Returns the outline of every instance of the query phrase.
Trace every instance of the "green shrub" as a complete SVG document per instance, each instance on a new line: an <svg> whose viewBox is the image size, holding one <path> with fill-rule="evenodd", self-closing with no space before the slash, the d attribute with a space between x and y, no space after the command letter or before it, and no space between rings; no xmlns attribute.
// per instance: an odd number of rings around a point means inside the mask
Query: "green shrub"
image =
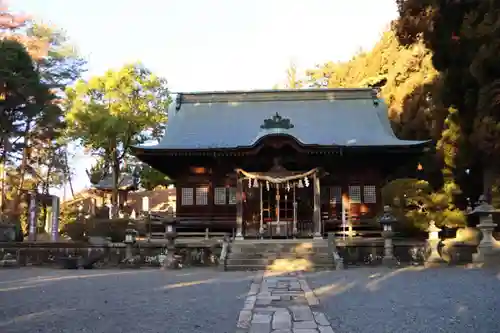
<svg viewBox="0 0 500 333"><path fill-rule="evenodd" d="M87 222L87 235L90 236L107 237L111 238L111 242L120 242L124 241L125 237L125 232L128 227L129 219L122 219L118 218L116 219L89 219Z"/></svg>
<svg viewBox="0 0 500 333"><path fill-rule="evenodd" d="M72 223L65 224L61 230L61 234L66 235L74 241L85 241L86 239L86 225L80 221L76 221Z"/></svg>

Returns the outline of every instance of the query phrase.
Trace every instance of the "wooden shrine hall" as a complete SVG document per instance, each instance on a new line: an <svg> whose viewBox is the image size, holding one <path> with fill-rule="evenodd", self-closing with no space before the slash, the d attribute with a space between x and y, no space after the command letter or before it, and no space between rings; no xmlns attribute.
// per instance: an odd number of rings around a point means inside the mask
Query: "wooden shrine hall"
<svg viewBox="0 0 500 333"><path fill-rule="evenodd" d="M178 94L168 110L168 122L165 135L157 145L133 147L133 152L139 159L169 176L175 182L177 194L176 218L180 228L203 229L207 227L216 231L236 231L236 238L267 237L275 238L308 237L321 238L325 232L337 230L341 227L373 222L382 207L380 191L388 176L403 165L415 164L429 141L410 141L397 139L391 127L386 106L373 89L306 89L294 90L203 92Z"/></svg>

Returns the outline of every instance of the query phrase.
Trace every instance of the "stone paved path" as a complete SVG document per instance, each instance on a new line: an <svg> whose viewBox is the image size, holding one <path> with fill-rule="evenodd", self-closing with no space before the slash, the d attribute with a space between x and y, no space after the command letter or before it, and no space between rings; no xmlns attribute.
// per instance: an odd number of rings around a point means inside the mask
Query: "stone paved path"
<svg viewBox="0 0 500 333"><path fill-rule="evenodd" d="M237 326L237 333L334 333L325 314L316 310L319 304L318 300L311 290L302 274L298 272L277 273L276 272L260 272L255 276L243 308L239 315Z"/></svg>

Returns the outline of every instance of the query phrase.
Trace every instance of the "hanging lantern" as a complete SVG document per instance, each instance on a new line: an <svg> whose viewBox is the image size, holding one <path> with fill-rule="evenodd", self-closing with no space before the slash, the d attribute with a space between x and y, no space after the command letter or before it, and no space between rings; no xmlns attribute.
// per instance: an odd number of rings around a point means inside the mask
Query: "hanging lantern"
<svg viewBox="0 0 500 333"><path fill-rule="evenodd" d="M423 165L422 167L421 163L418 163L417 168L418 171L422 171L423 169Z"/></svg>
<svg viewBox="0 0 500 333"><path fill-rule="evenodd" d="M250 177L248 180L248 188L251 188L252 186L252 180Z"/></svg>
<svg viewBox="0 0 500 333"><path fill-rule="evenodd" d="M256 179L254 179L253 187L256 188L260 187L259 186L258 180Z"/></svg>
<svg viewBox="0 0 500 333"><path fill-rule="evenodd" d="M309 181L307 177L304 177L304 183L306 187L309 187Z"/></svg>
<svg viewBox="0 0 500 333"><path fill-rule="evenodd" d="M268 192L270 189L270 185L269 181L266 181L266 188Z"/></svg>
<svg viewBox="0 0 500 333"><path fill-rule="evenodd" d="M288 181L286 185L286 190L289 191L290 191L290 184Z"/></svg>
<svg viewBox="0 0 500 333"><path fill-rule="evenodd" d="M302 180L303 179L299 179L297 187L299 188L303 188L304 186Z"/></svg>

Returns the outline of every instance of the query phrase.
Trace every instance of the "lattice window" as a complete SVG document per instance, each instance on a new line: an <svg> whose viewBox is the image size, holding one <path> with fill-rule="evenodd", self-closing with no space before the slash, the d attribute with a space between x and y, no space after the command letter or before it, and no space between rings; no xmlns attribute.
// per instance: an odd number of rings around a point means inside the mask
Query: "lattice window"
<svg viewBox="0 0 500 333"><path fill-rule="evenodd" d="M361 188L360 186L356 186L350 185L349 188L349 196L350 202L355 204L360 203L361 203Z"/></svg>
<svg viewBox="0 0 500 333"><path fill-rule="evenodd" d="M336 204L341 203L342 199L342 194L341 187L339 186L332 186L330 192L330 203L332 204Z"/></svg>
<svg viewBox="0 0 500 333"><path fill-rule="evenodd" d="M235 205L237 202L236 193L236 189L235 187L231 187L229 188L228 189L228 204L231 205Z"/></svg>
<svg viewBox="0 0 500 333"><path fill-rule="evenodd" d="M225 187L216 187L214 190L214 204L217 205L225 205L227 201L226 199L227 197L227 191Z"/></svg>
<svg viewBox="0 0 500 333"><path fill-rule="evenodd" d="M181 197L181 205L185 206L192 205L194 204L193 199L193 188L182 188Z"/></svg>
<svg viewBox="0 0 500 333"><path fill-rule="evenodd" d="M373 204L377 202L377 199L376 186L372 185L367 185L363 187L363 199L364 203L371 204Z"/></svg>
<svg viewBox="0 0 500 333"><path fill-rule="evenodd" d="M196 205L208 205L208 187L199 187L197 188L196 189Z"/></svg>

